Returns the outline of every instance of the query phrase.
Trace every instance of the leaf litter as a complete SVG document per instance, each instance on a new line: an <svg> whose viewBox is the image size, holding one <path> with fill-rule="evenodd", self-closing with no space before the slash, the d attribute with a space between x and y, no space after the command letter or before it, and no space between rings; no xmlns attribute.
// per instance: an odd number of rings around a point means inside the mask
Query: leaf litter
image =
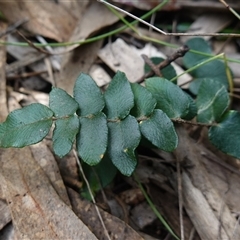
<svg viewBox="0 0 240 240"><path fill-rule="evenodd" d="M83 182L79 179L76 161L71 153L62 159L58 159L51 153L51 145L47 139L41 143L21 149L0 149L0 180L0 237L14 234L16 238L37 239L96 239L107 239L96 214L93 205L80 197L79 192ZM194 239L217 239L219 220L225 226L219 230L222 236L239 236L238 229L233 229L238 212L239 187L239 165L235 159L215 151L207 140L203 129L199 137L194 129L188 130L195 139L189 138L185 130L179 129L184 143L188 142L188 150L181 146L174 154L152 149L146 152L146 148L139 149L139 163L136 173L156 206L178 236L180 236L179 211L177 205L176 173L174 159L181 157L181 151L190 151L191 160L182 159L187 170L183 168L183 206L188 214L183 216L185 238L190 237L192 228L196 228ZM9 112L18 107L34 102L48 102L48 94L52 86L63 88L71 95L75 81L81 72L90 73L98 86L106 87L115 72L119 70L124 71L131 82L136 82L144 73L144 61L140 55L144 53L149 57L165 57L170 55L176 50L147 42L144 42L145 47L141 48L132 39L140 43L142 38L127 29L124 33L83 45L75 44L66 47L50 48L51 53L65 52L65 54L47 55L34 48L9 45L0 47L1 62L0 69L0 103L1 107L0 118L2 123ZM16 1L0 3L2 13L9 25L26 18L28 21L21 26L20 31L29 41L36 42L39 35L47 42L78 42L97 35L118 28L120 24L117 17L104 6L96 1L60 1L30 2L25 0L20 7ZM153 218L144 219L144 214L139 216L139 209L150 211L142 197L129 205L128 200L117 198L119 193L130 192L131 197L138 196L135 192L135 185L132 178L123 178L123 190L117 181L105 193L105 197L97 195L96 199L101 208L110 212L99 210L112 239L141 239L139 233L145 232L144 239L148 239L150 235L158 239L165 237L168 233L157 219ZM233 18L219 1L188 1L171 1L157 18L156 23L165 23L162 15L169 19L173 25L178 21L172 11L179 11L181 20L183 14L189 13L190 28L197 32L218 32L234 23ZM223 39L213 39L208 37L215 51L226 51L227 56L239 57L237 41L231 44ZM160 1L114 1L125 5L119 5L124 9L138 14L138 8L146 11L157 5ZM206 215L213 218L211 224L215 230L207 231L199 227L205 223L197 203L202 204ZM22 42L25 40L13 31L2 37L1 41ZM230 63L237 89L239 83L239 64ZM186 74L178 79L178 84L187 88L192 76ZM164 36L165 41L180 45L185 41L184 37L177 39ZM172 64L179 75L183 72L181 58ZM208 4L216 14L205 14ZM192 186L192 180L185 176L187 171L198 185ZM200 193L199 199L194 198L195 194L187 192L191 190ZM220 8L225 12L224 18L215 10ZM6 31L7 25L1 24L1 32ZM236 10L240 8L233 2L231 6ZM163 39L160 34L154 32L158 39ZM187 201L189 196L193 197L191 202ZM201 139L197 146L194 141ZM225 164L219 166L219 160ZM192 162L193 157L198 162ZM50 49L39 47L47 51ZM130 223L136 221L135 225ZM222 202L222 206L217 203ZM10 226L14 226L14 231Z"/></svg>

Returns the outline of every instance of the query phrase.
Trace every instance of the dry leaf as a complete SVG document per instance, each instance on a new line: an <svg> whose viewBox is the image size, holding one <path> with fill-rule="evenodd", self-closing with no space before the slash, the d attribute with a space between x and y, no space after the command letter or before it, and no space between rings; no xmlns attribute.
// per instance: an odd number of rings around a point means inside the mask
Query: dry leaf
<svg viewBox="0 0 240 240"><path fill-rule="evenodd" d="M40 143L30 146L31 151L33 156L38 163L42 168L45 173L51 182L51 184L54 188L57 193L61 198L64 202L66 205L71 206L66 190L66 189L62 180L57 164L53 155L49 148L46 146L45 141L40 142Z"/></svg>
<svg viewBox="0 0 240 240"><path fill-rule="evenodd" d="M7 203L3 200L0 199L0 230L11 221L11 218L10 211L9 211Z"/></svg>
<svg viewBox="0 0 240 240"><path fill-rule="evenodd" d="M166 56L162 53L155 47L150 44L146 44L143 49L138 49L134 46L130 46L123 41L122 39L118 38L115 42L107 44L106 46L99 51L98 55L102 60L104 62L114 71L120 70L125 73L128 78L130 82L135 82L139 79L144 75L144 61L141 56L143 53L150 57L159 57L166 58ZM185 74L178 78L178 84L182 84L188 82L192 78L189 74ZM176 71L177 75L183 73L184 71L180 66L173 62L172 65Z"/></svg>
<svg viewBox="0 0 240 240"><path fill-rule="evenodd" d="M75 15L76 9L78 10L78 17L81 16L89 2L90 1L74 1L74 7L72 6L73 2L67 8L64 0L54 1L23 1L13 0L11 1L1 1L0 4L1 11L6 18L10 22L16 22L20 20L26 19L30 20L23 26L30 32L60 41L67 41L71 35L75 27L76 21L78 20ZM74 12L74 14L71 13Z"/></svg>
<svg viewBox="0 0 240 240"><path fill-rule="evenodd" d="M196 19L196 21L192 23L187 32L192 34L201 33L216 33L220 31L230 24L232 22L233 18L233 16L228 14L222 14L220 18L219 15L220 14L215 14L211 12L212 13L206 13ZM182 42L184 42L191 38L193 38L196 36L182 36L181 38ZM204 39L207 40L211 38L211 36L203 36Z"/></svg>
<svg viewBox="0 0 240 240"><path fill-rule="evenodd" d="M69 197L74 211L81 219L92 231L96 235L98 239L103 240L107 239L104 233L103 227L97 215L95 208L93 204L87 201L80 198L79 194L72 190L73 189L68 188ZM109 233L111 240L123 240L127 239L136 240L143 240L143 238L128 225L124 222L118 218L100 209L99 209L105 225Z"/></svg>
<svg viewBox="0 0 240 240"><path fill-rule="evenodd" d="M88 7L82 17L78 22L74 31L69 41L73 42L77 41L81 41L92 35L103 28L107 26L109 26L113 24L120 19L112 13L107 7L100 3L96 1L93 1ZM72 48L76 47L77 46L73 46Z"/></svg>
<svg viewBox="0 0 240 240"><path fill-rule="evenodd" d="M64 55L63 61L62 63L60 72L55 74L56 84L56 86L63 89L69 93L70 94L72 94L74 85L77 78L80 74L81 72L88 73L97 56L97 53L102 44L102 40L96 42L85 45L83 45L73 50L73 51L69 53Z"/></svg>
<svg viewBox="0 0 240 240"><path fill-rule="evenodd" d="M60 73L56 73L55 76L56 86L61 88L71 94L73 90L73 87L77 77L82 73L80 72L89 73L91 67L93 63L97 56L97 50L102 46L102 41L100 41L78 47L80 45L78 44L74 45L66 48L69 50L79 47L73 51L68 53L61 56L60 62L61 64L61 68ZM69 41L73 42L78 41L84 40L100 30L105 27L111 25L119 19L113 13L102 4L94 0L88 7L82 17L78 22L74 31Z"/></svg>
<svg viewBox="0 0 240 240"><path fill-rule="evenodd" d="M221 235L223 239L239 239L240 233L240 229L236 227L237 221L231 212L226 200L227 196L226 195L230 188L230 182L222 188L225 190L219 192L217 186L224 180L221 178L217 181L213 182L208 173L203 161L202 151L200 151L199 144L197 146L194 140L190 138L186 130L183 126L177 126L176 130L179 137L179 144L174 153L182 163L185 158L187 163L192 168L184 169L182 175L182 188L183 200L185 209L189 216L198 233L202 239L216 239ZM219 227L219 222L221 222L221 227ZM213 169L217 173L217 169ZM206 227L211 225L211 228Z"/></svg>
<svg viewBox="0 0 240 240"><path fill-rule="evenodd" d="M95 65L92 65L89 71L89 75L93 78L98 86L101 87L108 84L111 80L111 78L107 72L99 65L97 64L93 64Z"/></svg>
<svg viewBox="0 0 240 240"><path fill-rule="evenodd" d="M9 149L1 155L1 161L0 171L4 178L4 182L3 189L8 203L11 210L12 218L18 239L88 239L92 240L96 238L90 231L72 211L59 197L46 176L42 169L35 160L28 146L22 149Z"/></svg>
<svg viewBox="0 0 240 240"><path fill-rule="evenodd" d="M130 82L134 82L140 78L144 73L144 62L142 58L138 55L137 49L131 47L125 43L122 39L118 38L115 42L107 44L106 46L99 51L98 55L102 60L104 62L114 71L120 70L121 71L125 73L128 78Z"/></svg>

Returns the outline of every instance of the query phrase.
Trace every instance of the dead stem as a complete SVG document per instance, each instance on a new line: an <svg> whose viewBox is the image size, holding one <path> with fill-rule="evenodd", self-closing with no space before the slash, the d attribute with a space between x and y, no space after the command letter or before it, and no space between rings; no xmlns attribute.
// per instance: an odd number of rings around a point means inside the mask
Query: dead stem
<svg viewBox="0 0 240 240"><path fill-rule="evenodd" d="M195 122L189 121L179 118L171 118L172 121L176 123L180 123L187 124L194 126L199 126L206 127L217 126L217 123L205 123Z"/></svg>
<svg viewBox="0 0 240 240"><path fill-rule="evenodd" d="M225 33L167 33L164 31L156 27L142 19L141 19L130 13L110 3L103 0L98 0L98 2L102 3L111 7L137 20L147 26L162 34L166 36L210 36L214 37L218 36L233 37L240 37L240 34L231 33L233 34ZM229 8L232 13L239 18L239 17L235 11L231 8ZM221 0L220 0L220 1L224 2Z"/></svg>
<svg viewBox="0 0 240 240"><path fill-rule="evenodd" d="M178 58L181 57L183 57L189 50L188 46L184 45L178 49L177 50L177 51L172 54L172 55L168 57L163 61L158 64L154 64L146 55L142 55L143 58L147 65L148 63L149 67L150 65L151 71L145 74L139 79L135 82L142 83L146 78L154 76L154 74L155 74L160 77L162 76L161 72L161 68L162 69L169 65Z"/></svg>
<svg viewBox="0 0 240 240"><path fill-rule="evenodd" d="M97 214L102 225L105 233L108 240L112 240L111 239L109 235L105 225L102 217L99 210L94 197L90 186L88 181L85 175L80 162L77 154L75 150L73 150L73 153L75 157L81 173L86 184L90 195L95 207Z"/></svg>

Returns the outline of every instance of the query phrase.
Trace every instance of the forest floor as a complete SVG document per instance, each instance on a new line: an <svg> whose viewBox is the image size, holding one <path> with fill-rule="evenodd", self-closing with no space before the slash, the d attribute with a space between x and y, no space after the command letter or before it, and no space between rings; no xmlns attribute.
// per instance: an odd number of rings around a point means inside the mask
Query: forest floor
<svg viewBox="0 0 240 240"><path fill-rule="evenodd" d="M0 148L0 240L21 239L160 239L223 239L240 239L239 217L240 179L240 166L238 160L219 151L208 140L206 127L175 123L179 141L178 147L171 153L155 148L140 145L137 149L138 164L133 176L127 177L106 167L99 177L97 170L83 164L83 173L79 167L79 160L73 150L61 159L54 154L52 146L52 130L42 142L22 148ZM4 122L10 112L33 103L49 104L49 93L53 87L61 88L72 96L75 82L80 73L90 74L103 93L117 71L124 72L131 83L140 82L144 85L146 65L155 71L151 57L167 59L174 58L175 62L167 61L166 65L171 64L179 76L176 83L194 98L191 88L194 77L191 72L187 73L181 56L175 57L177 50L193 38L200 37L210 45L213 56L224 52L232 73L233 87L230 94L232 109L239 111L240 87L240 38L232 35L240 33L240 20L219 0L170 0L155 12L150 14L145 20L161 31L139 22L131 27L121 20L122 16L129 22L135 20L126 13L140 17L152 10L163 1L138 0L134 1L115 0L110 2L124 11L112 10L101 1L77 0L21 1L0 1L0 122ZM240 4L235 1L226 1L236 12L240 12ZM94 195L92 201L87 188L84 172ZM223 36L217 33L229 34Z"/></svg>

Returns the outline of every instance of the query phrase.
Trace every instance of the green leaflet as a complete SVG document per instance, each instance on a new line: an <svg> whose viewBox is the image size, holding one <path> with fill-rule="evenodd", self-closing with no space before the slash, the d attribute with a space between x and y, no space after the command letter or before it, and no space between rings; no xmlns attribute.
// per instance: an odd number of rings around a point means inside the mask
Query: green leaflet
<svg viewBox="0 0 240 240"><path fill-rule="evenodd" d="M230 155L240 159L240 113L236 111L230 111L226 113L225 113L219 123L215 126L210 127L209 132L209 138L212 143L219 149L224 152Z"/></svg>
<svg viewBox="0 0 240 240"><path fill-rule="evenodd" d="M146 120L144 120L139 123L140 127L140 130L144 137L145 137L154 145L160 149L166 151L170 152L174 150L177 146L178 142L178 138L173 124L170 119L169 119L165 113L158 109L154 110L153 114Z"/></svg>
<svg viewBox="0 0 240 240"><path fill-rule="evenodd" d="M165 67L166 68L161 69L161 71L163 78L167 79L171 79L175 77L176 77L176 72L172 65L171 64ZM166 59L164 59L160 57L153 57L149 59L155 64L155 65L160 63L164 61ZM151 69L146 63L144 67L144 72L146 73L150 72ZM173 82L176 83L176 82L177 81Z"/></svg>
<svg viewBox="0 0 240 240"><path fill-rule="evenodd" d="M123 72L117 72L104 95L90 76L82 73L77 80L74 89L74 98L61 89L53 87L49 99L49 108L41 104L33 104L10 113L5 122L0 123L0 147L22 147L40 142L48 133L54 120L55 128L53 132L53 149L58 156L63 157L70 151L75 140L78 153L84 163L88 164L87 170L96 191L101 187L96 182L96 178L89 169L93 169L99 176L102 185L108 184L116 174L117 169L126 176L130 176L136 168L137 162L135 152L142 135L146 141L165 151L173 151L178 143L178 137L170 118L180 118L190 120L197 115L197 121L213 124L209 130L209 137L212 143L219 149L235 157L240 158L239 146L240 142L240 113L235 111L226 112L229 104L229 98L225 85L216 80L219 73L214 74L214 69L207 68L204 73L214 77L202 77L201 73L197 73L198 77L194 91L198 93L196 102L179 87L166 79L157 77L146 79L146 88L136 84L130 84ZM206 57L201 57L191 61L202 61ZM219 67L220 61L215 66ZM106 174L106 169L111 173ZM107 113L107 118L103 111ZM97 165L92 168L90 166Z"/></svg>
<svg viewBox="0 0 240 240"><path fill-rule="evenodd" d="M131 109L134 105L134 99L133 92L132 92L130 84L124 73L118 71L110 83L104 95L106 106L107 115L108 119L122 119L126 117L129 113Z"/></svg>
<svg viewBox="0 0 240 240"><path fill-rule="evenodd" d="M191 73L194 77L198 79L205 78L209 78L217 80L227 88L228 88L228 79L226 73L225 66L223 62L219 60L214 60L192 71ZM194 50L206 53L211 54L211 50L207 42L202 38L196 37L198 38L193 38L187 41L186 44L191 50ZM183 56L183 61L184 65L188 68L190 68L208 59L209 57L194 53L189 52L188 51L184 57ZM194 89L196 93L196 89L194 88Z"/></svg>
<svg viewBox="0 0 240 240"><path fill-rule="evenodd" d="M153 97L150 91L147 90L147 89L136 83L132 84L131 83L131 87L134 95L134 106L131 111L131 114L135 116L136 118L140 118L148 116L152 113L156 105L156 101Z"/></svg>
<svg viewBox="0 0 240 240"><path fill-rule="evenodd" d="M194 50L205 53L210 54L212 53L211 49L209 45L204 39L200 37L195 37L197 38L192 38L185 43L191 50ZM183 62L186 67L189 68L193 67L194 66L198 63L204 61L204 60L209 57L200 54L189 52L187 52L183 58Z"/></svg>
<svg viewBox="0 0 240 240"><path fill-rule="evenodd" d="M166 79L157 77L153 77L146 80L145 85L146 83L146 87L152 94L157 101L156 109L157 107L167 114L169 118L183 118L186 116L193 115L191 114L190 114L192 102L192 100L190 100L190 96L186 95L181 88Z"/></svg>
<svg viewBox="0 0 240 240"><path fill-rule="evenodd" d="M99 163L104 156L107 146L108 136L108 132L106 116L102 113L89 117L82 117L80 120L81 129L78 135L77 136L77 150L79 155L82 159L85 162L90 165L95 165Z"/></svg>
<svg viewBox="0 0 240 240"><path fill-rule="evenodd" d="M63 90L59 88L53 88L50 93L49 96L49 106L54 113L55 116L59 118L59 117L63 117L67 116L72 115L75 113L78 108L78 104L68 93Z"/></svg>
<svg viewBox="0 0 240 240"><path fill-rule="evenodd" d="M79 123L78 116L74 115L78 108L78 103L67 93L63 90L58 88L53 88L49 95L49 104L50 108L54 111L54 115L57 119L55 124L55 128L53 134L53 149L56 155L63 157L70 151L75 140L76 135L79 130Z"/></svg>
<svg viewBox="0 0 240 240"><path fill-rule="evenodd" d="M77 102L78 102L80 110L80 114L81 116L94 115L98 113L103 109L105 105L103 96L100 89L96 84L94 80L88 75L82 73L77 79L74 88L74 97Z"/></svg>
<svg viewBox="0 0 240 240"><path fill-rule="evenodd" d="M15 110L9 114L5 122L0 125L0 146L5 148L10 147L18 147L18 148L37 143L41 141L48 133L50 129L52 124L52 120L53 112L47 107L43 105L38 103L34 103L21 109Z"/></svg>
<svg viewBox="0 0 240 240"><path fill-rule="evenodd" d="M137 162L135 154L135 149L139 144L141 136L139 129L138 123L133 116L129 115L124 120L120 120L116 122L108 122L109 133L108 148L108 153L113 163L117 168L123 175L130 176L136 168Z"/></svg>
<svg viewBox="0 0 240 240"><path fill-rule="evenodd" d="M225 86L218 82L218 81L211 79L203 79L201 85L200 85L196 101L198 108L197 122L209 123L218 122L223 114L227 109L229 105L230 101L227 90L226 90Z"/></svg>
<svg viewBox="0 0 240 240"><path fill-rule="evenodd" d="M69 117L56 120L55 127L53 134L53 149L56 155L60 157L62 157L69 153L72 148L73 142L75 141L76 135L79 131L79 120L77 116L73 115Z"/></svg>

